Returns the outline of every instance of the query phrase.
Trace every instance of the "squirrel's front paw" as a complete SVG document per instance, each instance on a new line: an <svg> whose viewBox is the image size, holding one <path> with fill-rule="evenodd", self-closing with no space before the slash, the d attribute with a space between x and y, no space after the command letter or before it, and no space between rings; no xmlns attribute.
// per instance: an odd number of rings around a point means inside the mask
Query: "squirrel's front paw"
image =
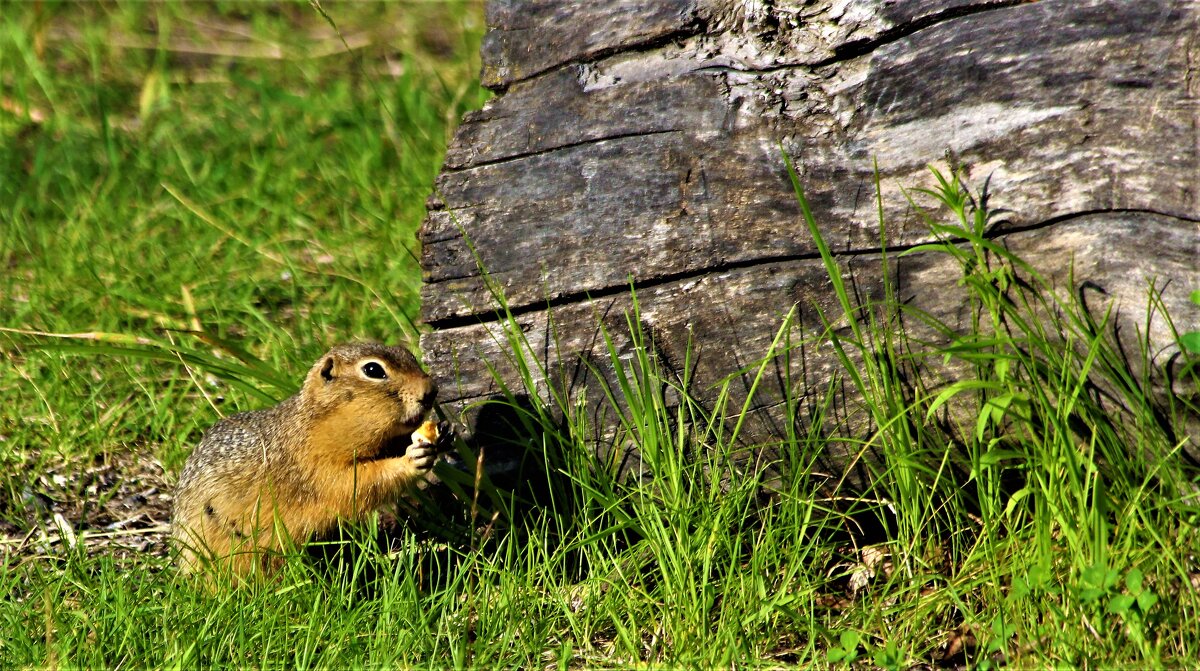
<svg viewBox="0 0 1200 671"><path fill-rule="evenodd" d="M435 422L431 420L426 422L413 433L411 446L407 448L406 453L412 460L415 466L420 470L428 470L432 468L439 454L451 448L455 435L451 424L447 421Z"/></svg>
<svg viewBox="0 0 1200 671"><path fill-rule="evenodd" d="M437 453L434 444L416 439L414 438L413 443L407 448L405 456L412 461L413 465L420 471L427 471L432 469L437 458Z"/></svg>

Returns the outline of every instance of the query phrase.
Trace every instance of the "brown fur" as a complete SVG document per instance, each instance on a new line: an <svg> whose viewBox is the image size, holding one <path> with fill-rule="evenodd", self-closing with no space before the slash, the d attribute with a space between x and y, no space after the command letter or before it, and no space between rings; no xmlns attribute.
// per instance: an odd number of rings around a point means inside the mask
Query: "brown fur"
<svg viewBox="0 0 1200 671"><path fill-rule="evenodd" d="M408 439L430 409L437 389L409 351L369 342L336 346L312 366L300 392L272 408L229 416L208 430L185 464L176 492L172 525L184 571L193 571L208 561L228 568L239 577L270 568L278 551L331 529L341 520L356 520L393 499L429 471L437 457L432 446L414 443L399 457L385 451L391 441ZM363 366L373 361L383 367L387 379L371 379L363 373Z"/></svg>

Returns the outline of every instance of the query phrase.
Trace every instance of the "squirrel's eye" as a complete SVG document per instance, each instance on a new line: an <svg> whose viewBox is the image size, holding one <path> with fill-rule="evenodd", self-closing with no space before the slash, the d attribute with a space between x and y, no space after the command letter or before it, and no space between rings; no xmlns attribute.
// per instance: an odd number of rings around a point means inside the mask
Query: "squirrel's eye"
<svg viewBox="0 0 1200 671"><path fill-rule="evenodd" d="M377 362L368 362L362 366L362 371L368 378L379 379L383 379L387 378L386 370Z"/></svg>

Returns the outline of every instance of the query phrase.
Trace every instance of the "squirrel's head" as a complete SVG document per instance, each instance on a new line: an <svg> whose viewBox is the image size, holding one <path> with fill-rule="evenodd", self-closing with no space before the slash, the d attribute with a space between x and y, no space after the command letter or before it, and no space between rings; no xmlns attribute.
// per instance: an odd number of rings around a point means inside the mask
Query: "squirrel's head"
<svg viewBox="0 0 1200 671"><path fill-rule="evenodd" d="M356 431L368 431L383 440L410 433L417 428L434 405L437 389L433 381L420 367L415 357L406 349L374 343L350 343L335 346L315 363L307 375L302 393L306 402L318 413L335 413L330 419L354 427Z"/></svg>

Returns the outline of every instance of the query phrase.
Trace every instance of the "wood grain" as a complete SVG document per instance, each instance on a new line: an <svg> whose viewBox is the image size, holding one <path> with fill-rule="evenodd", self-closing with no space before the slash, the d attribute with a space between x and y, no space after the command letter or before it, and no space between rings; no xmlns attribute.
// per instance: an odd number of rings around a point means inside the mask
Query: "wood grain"
<svg viewBox="0 0 1200 671"><path fill-rule="evenodd" d="M631 304L627 287L636 282L642 319L666 357L681 360L690 340L696 349L696 384L711 385L763 357L785 314L799 305L798 340L812 336L813 305L832 307L832 294L800 215L782 160L784 150L794 158L824 235L868 298L881 292L879 215L873 190L879 170L889 246L910 246L932 239L912 204L930 205L914 188L931 186L928 164L961 167L968 183L987 186L991 205L1006 211L998 236L1071 292L1085 279L1106 291L1129 325L1152 323L1157 352L1168 357L1172 341L1164 323L1145 320L1146 286L1155 281L1179 328L1200 327L1186 294L1200 285L1199 2L1178 0L909 1L811 2L803 5L665 1L587 3L509 0L489 3L483 80L499 94L481 111L468 115L453 140L422 232L423 318L435 328L422 339L426 360L457 407L496 392L485 361L513 380L500 345L493 290L500 289L548 369L583 387L580 359L602 367L596 323L620 327ZM953 266L915 254L895 269L907 301L952 322L966 309ZM758 408L745 439L764 443L780 435L780 385L766 386L750 402ZM822 394L833 368L827 353L809 349L779 374Z"/></svg>

